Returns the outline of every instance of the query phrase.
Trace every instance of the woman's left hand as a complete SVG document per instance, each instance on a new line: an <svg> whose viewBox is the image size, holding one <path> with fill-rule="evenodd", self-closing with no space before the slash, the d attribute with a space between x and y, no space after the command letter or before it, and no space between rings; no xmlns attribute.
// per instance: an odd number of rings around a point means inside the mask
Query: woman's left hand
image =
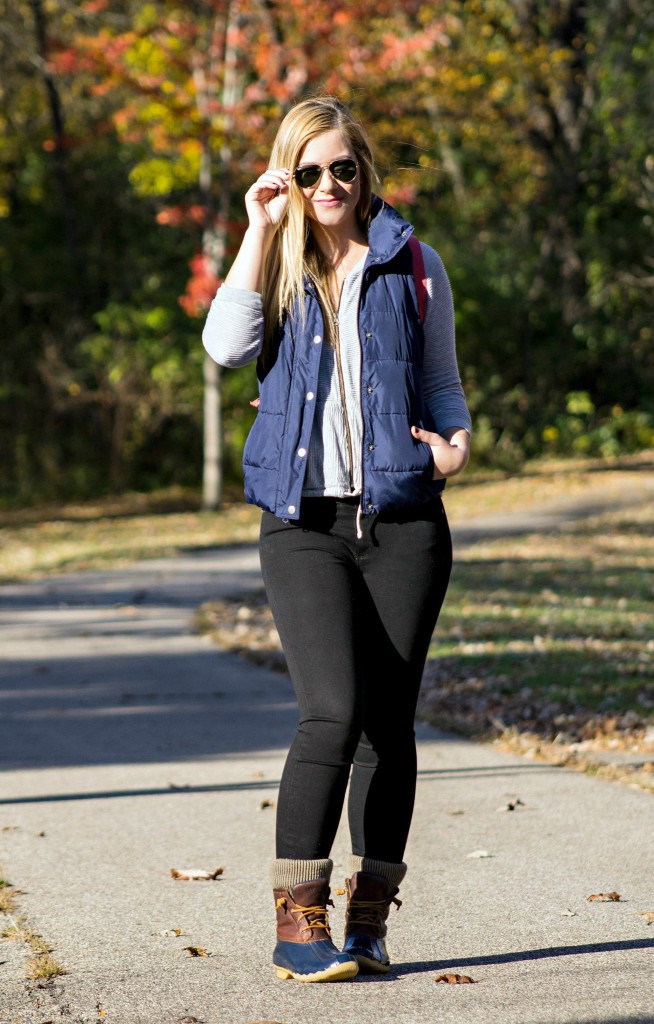
<svg viewBox="0 0 654 1024"><path fill-rule="evenodd" d="M469 435L466 429L453 427L443 435L412 426L411 433L414 438L429 445L432 451L434 466L433 480L445 479L461 472L467 463L469 455Z"/></svg>

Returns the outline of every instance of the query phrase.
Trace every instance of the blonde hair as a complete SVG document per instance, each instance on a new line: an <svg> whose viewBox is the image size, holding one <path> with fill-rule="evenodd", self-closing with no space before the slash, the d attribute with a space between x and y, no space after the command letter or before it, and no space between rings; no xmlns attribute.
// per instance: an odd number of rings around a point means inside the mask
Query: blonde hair
<svg viewBox="0 0 654 1024"><path fill-rule="evenodd" d="M302 319L304 315L304 279L308 274L316 286L324 312L333 312L329 278L333 269L313 239L300 187L292 179L287 209L274 236L266 259L263 282L263 304L266 329L266 348L286 312L290 312L297 305ZM289 168L293 175L305 145L315 137L336 129L351 146L358 164L360 196L356 211L359 224L367 235L373 182L377 181L371 147L363 128L348 108L335 98L326 96L304 100L291 109L280 125L271 151L269 166L273 168ZM326 317L326 327L329 336L332 317Z"/></svg>

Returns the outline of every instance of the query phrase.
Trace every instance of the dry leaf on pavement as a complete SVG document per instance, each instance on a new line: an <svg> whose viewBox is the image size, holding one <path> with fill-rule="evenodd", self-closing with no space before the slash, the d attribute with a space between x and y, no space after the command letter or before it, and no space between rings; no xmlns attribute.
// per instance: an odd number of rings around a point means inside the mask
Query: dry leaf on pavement
<svg viewBox="0 0 654 1024"><path fill-rule="evenodd" d="M197 1018L193 1016L184 1016L178 1020L177 1024L205 1024L204 1020Z"/></svg>
<svg viewBox="0 0 654 1024"><path fill-rule="evenodd" d="M476 850L466 855L468 859L485 859L494 856L486 850Z"/></svg>
<svg viewBox="0 0 654 1024"><path fill-rule="evenodd" d="M504 805L498 808L498 811L503 812L510 812L515 810L520 807L525 807L526 805L520 798L513 800L508 802Z"/></svg>
<svg viewBox="0 0 654 1024"><path fill-rule="evenodd" d="M209 957L213 955L213 954L206 950L206 948L199 946L187 946L189 947L184 947L184 951L187 951L191 957Z"/></svg>
<svg viewBox="0 0 654 1024"><path fill-rule="evenodd" d="M274 802L268 799L264 799L259 803L258 808L259 811L263 810L267 808L273 808L276 806Z"/></svg>
<svg viewBox="0 0 654 1024"><path fill-rule="evenodd" d="M170 871L172 878L180 880L215 880L218 876L222 875L224 871L224 867L220 867L211 872L200 869L178 869L174 868Z"/></svg>
<svg viewBox="0 0 654 1024"><path fill-rule="evenodd" d="M577 913L569 909L565 909L567 910L562 911L560 916L563 917L569 917L567 918L578 916Z"/></svg>
<svg viewBox="0 0 654 1024"><path fill-rule="evenodd" d="M159 932L151 933L152 935L166 937L176 937L184 935L183 930L179 928L174 928L170 929L165 929Z"/></svg>
<svg viewBox="0 0 654 1024"><path fill-rule="evenodd" d="M477 983L470 977L465 975L455 974L443 974L435 977L435 983L460 984L472 984Z"/></svg>
<svg viewBox="0 0 654 1024"><path fill-rule="evenodd" d="M651 925L654 924L654 912L639 912L639 916L644 916L647 925Z"/></svg>
<svg viewBox="0 0 654 1024"><path fill-rule="evenodd" d="M587 901L592 902L617 902L621 901L621 895L615 891L608 893L600 893L591 895L587 897Z"/></svg>

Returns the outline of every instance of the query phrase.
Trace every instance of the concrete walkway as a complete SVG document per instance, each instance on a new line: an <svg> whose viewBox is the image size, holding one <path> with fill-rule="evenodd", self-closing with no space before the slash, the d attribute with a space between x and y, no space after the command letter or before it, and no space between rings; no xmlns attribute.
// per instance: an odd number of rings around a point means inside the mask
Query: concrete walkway
<svg viewBox="0 0 654 1024"><path fill-rule="evenodd" d="M48 941L69 973L45 989L25 986L26 947L16 942L0 942L0 1024L42 1024L46 1022L136 1024L283 1022L287 1024L424 1024L621 1024L654 1021L654 928L641 913L654 910L654 802L648 793L506 755L420 727L418 800L400 911L390 920L391 975L335 985L305 985L277 980L270 966L274 911L265 876L273 847L274 803L284 755L294 729L295 707L289 681L217 650L190 629L192 611L205 599L250 589L260 582L256 550L245 547L135 565L129 570L83 574L0 588L0 623L3 659L0 669L0 859L5 877L22 891L18 910ZM225 873L214 882L180 882L170 878L170 868L219 868ZM348 846L343 830L335 846L335 886L340 885ZM434 984L441 973L469 974L477 985ZM470 524L458 547L488 535L488 524ZM341 934L344 899L337 897L332 919L336 938ZM587 902L588 895L619 891L621 902ZM187 946L205 947L211 957L190 957ZM523 802L514 811L499 810L518 797Z"/></svg>

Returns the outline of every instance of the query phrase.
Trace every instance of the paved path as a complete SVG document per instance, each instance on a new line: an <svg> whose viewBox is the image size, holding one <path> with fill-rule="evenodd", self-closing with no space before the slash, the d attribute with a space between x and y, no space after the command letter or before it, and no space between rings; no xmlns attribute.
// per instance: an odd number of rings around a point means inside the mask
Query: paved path
<svg viewBox="0 0 654 1024"><path fill-rule="evenodd" d="M173 1024L186 1019L221 1024L273 1021L288 1024L427 1024L623 1024L654 1021L654 929L640 913L654 910L654 802L650 794L509 756L419 727L420 774L415 822L407 854L410 870L402 889L403 907L390 922L390 946L396 967L389 976L321 986L277 981L270 967L274 912L265 877L273 845L274 811L260 804L273 800L296 715L289 681L221 652L189 630L192 611L202 600L259 585L258 561L251 547L138 564L129 570L81 574L0 589L3 663L0 667L0 860L6 877L24 892L18 905L32 927L46 937L69 972L51 990L25 989L25 948L14 941L0 944L0 1024L88 1024ZM209 883L173 881L170 868L225 866L224 876ZM444 972L469 974L478 985L436 985L433 978ZM348 844L342 831L335 847L335 884L340 885ZM588 895L617 890L620 903L587 902ZM458 546L488 534L483 525L472 525ZM342 927L343 901L338 899L333 919L336 936ZM183 950L193 944L214 955L192 958ZM525 804L512 812L497 810L517 797ZM182 928L180 937L161 933Z"/></svg>

